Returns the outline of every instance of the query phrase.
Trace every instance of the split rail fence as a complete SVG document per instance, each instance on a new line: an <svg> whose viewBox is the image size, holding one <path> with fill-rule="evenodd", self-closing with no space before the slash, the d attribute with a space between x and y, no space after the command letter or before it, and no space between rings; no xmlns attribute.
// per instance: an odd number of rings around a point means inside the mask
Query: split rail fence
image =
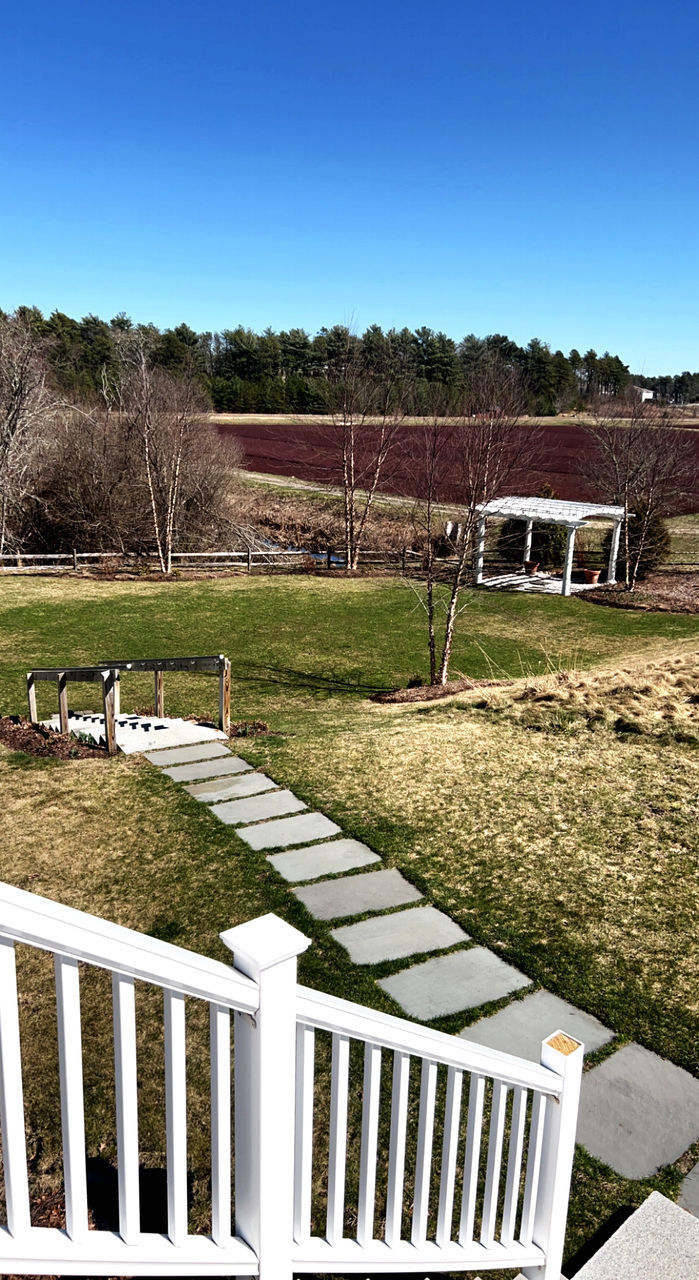
<svg viewBox="0 0 699 1280"><path fill-rule="evenodd" d="M559 1280L584 1049L562 1031L546 1038L539 1065L296 984L296 959L310 944L303 934L271 914L220 934L233 956L233 967L5 885L0 885L0 1111L6 1219L0 1227L0 1272L38 1275L258 1275L264 1280L290 1280L294 1273L377 1275L521 1269L530 1280ZM22 1058L38 1049L21 1041L16 944L53 953L55 973L65 1229L32 1225ZM115 1231L91 1227L86 1169L86 1104L82 1067L93 1029L81 1008L81 988L93 966L111 973L118 1200ZM141 989L147 984L163 992L167 1230L142 1230L139 1172L139 1055L154 1052L155 1029L143 1026ZM208 1235L192 1227L188 1203L188 1127L202 1124L201 1103L192 1117L187 1031L193 1001L208 1007L210 1054L206 1077L211 1137Z"/></svg>

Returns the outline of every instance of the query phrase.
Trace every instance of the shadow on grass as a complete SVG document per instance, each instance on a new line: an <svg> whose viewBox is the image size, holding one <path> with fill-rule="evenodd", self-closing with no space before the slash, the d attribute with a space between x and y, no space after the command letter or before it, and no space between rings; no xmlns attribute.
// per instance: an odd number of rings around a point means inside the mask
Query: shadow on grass
<svg viewBox="0 0 699 1280"><path fill-rule="evenodd" d="M368 683L361 675L341 675L337 673L322 675L317 672L305 671L289 667L242 664L235 669L234 677L236 681L251 684L273 684L296 688L330 692L335 691L366 695L379 692L388 692L393 685Z"/></svg>

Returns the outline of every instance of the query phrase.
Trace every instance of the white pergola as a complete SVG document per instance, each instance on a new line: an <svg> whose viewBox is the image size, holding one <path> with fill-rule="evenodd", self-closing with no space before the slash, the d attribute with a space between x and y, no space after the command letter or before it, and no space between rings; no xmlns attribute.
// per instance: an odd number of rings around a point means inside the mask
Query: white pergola
<svg viewBox="0 0 699 1280"><path fill-rule="evenodd" d="M576 532L589 519L609 520L614 525L609 556L607 581L613 584L616 580L616 568L621 526L624 516L624 508L619 506L564 501L546 498L526 497L504 497L479 505L478 511L475 570L476 583L483 583L483 575L486 521L489 516L507 519L513 518L525 522L526 528L523 561L530 560L533 521L565 525L567 534L561 594L567 596L571 594L571 580Z"/></svg>

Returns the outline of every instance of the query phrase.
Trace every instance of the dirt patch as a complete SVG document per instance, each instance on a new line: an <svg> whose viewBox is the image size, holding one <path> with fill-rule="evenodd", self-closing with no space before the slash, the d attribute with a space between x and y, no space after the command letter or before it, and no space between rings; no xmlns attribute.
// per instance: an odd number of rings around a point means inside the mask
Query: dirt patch
<svg viewBox="0 0 699 1280"><path fill-rule="evenodd" d="M93 757L108 759L105 749L82 742L70 734L63 734L36 724L17 716L2 716L0 720L0 743L12 750L36 756L66 759L79 759Z"/></svg>
<svg viewBox="0 0 699 1280"><path fill-rule="evenodd" d="M371 700L380 703L388 704L420 702L437 700L464 692L486 687L503 687L511 685L513 681L476 680L465 678L464 679L449 681L444 684L429 685L404 688L387 692L383 692L372 695Z"/></svg>
<svg viewBox="0 0 699 1280"><path fill-rule="evenodd" d="M691 614L699 614L699 572L665 572L654 573L638 584L633 592L626 591L622 585L610 586L583 593L579 597L588 602L614 607L644 611L656 611Z"/></svg>

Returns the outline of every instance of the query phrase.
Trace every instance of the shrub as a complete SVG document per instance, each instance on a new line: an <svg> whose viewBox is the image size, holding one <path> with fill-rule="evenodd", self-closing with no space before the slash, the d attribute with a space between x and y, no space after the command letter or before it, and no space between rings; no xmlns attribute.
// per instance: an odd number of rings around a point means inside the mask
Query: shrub
<svg viewBox="0 0 699 1280"><path fill-rule="evenodd" d="M532 532L531 560L538 562L544 568L553 569L561 566L564 560L566 543L566 529L563 525L534 522ZM498 536L497 547L499 553L507 563L522 564L524 543L526 532L526 521L508 518L502 525Z"/></svg>
<svg viewBox="0 0 699 1280"><path fill-rule="evenodd" d="M632 583L638 578L643 578L659 565L669 559L671 536L666 521L659 513L654 512L648 515L646 505L638 502L635 514L629 518L629 566L628 577ZM619 557L617 575L619 579L625 576L623 572L625 549L624 525L622 524L619 548ZM611 544L612 532L611 527L604 536L603 547L604 556L608 559Z"/></svg>

